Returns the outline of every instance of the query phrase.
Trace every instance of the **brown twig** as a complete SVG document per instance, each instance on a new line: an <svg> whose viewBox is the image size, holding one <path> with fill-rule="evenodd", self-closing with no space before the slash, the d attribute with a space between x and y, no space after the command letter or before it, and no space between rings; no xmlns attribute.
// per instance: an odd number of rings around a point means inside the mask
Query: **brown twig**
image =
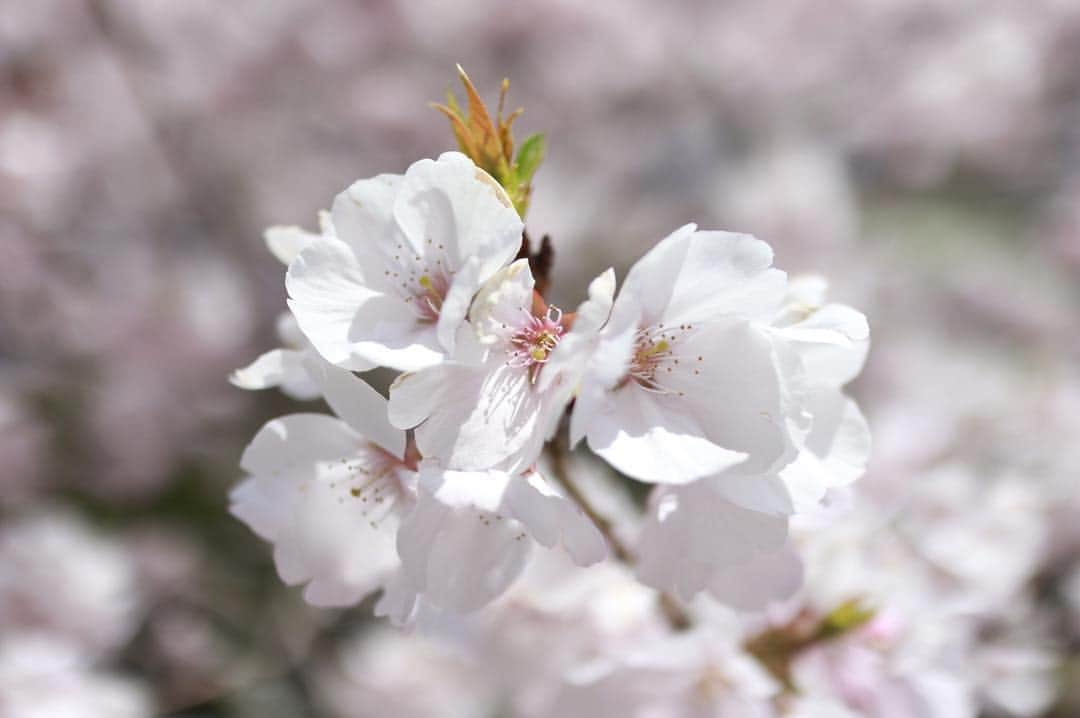
<svg viewBox="0 0 1080 718"><path fill-rule="evenodd" d="M611 521L600 513L571 478L567 462L570 452L566 427L562 426L549 446L549 452L551 459L552 478L564 489L568 497L574 501L594 524L605 538L616 558L627 566L633 566L636 562L636 558L631 550L616 533ZM690 627L692 622L673 596L661 592L658 600L660 609L673 629L682 631Z"/></svg>
<svg viewBox="0 0 1080 718"><path fill-rule="evenodd" d="M535 289L541 297L545 296L549 285L551 272L554 262L555 253L550 236L546 234L542 236L538 249L533 254L532 247L532 242L526 230L523 234L522 244L515 259L527 259L535 281Z"/></svg>

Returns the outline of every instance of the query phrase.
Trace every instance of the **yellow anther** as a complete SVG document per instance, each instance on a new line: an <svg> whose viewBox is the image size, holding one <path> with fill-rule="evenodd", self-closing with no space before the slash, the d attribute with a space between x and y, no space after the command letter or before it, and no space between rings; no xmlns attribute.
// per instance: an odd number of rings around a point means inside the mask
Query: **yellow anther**
<svg viewBox="0 0 1080 718"><path fill-rule="evenodd" d="M661 340L647 349L646 349L639 353L642 358L646 358L667 352L670 348L670 344L665 340Z"/></svg>
<svg viewBox="0 0 1080 718"><path fill-rule="evenodd" d="M418 281L421 287L429 291L433 291L433 284L431 278L427 275L422 275Z"/></svg>

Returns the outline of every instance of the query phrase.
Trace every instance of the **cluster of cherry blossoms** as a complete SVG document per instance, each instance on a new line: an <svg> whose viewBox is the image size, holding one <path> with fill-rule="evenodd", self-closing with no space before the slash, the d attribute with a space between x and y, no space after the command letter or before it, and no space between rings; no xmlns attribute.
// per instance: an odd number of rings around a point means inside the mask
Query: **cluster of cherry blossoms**
<svg viewBox="0 0 1080 718"><path fill-rule="evenodd" d="M475 611L502 595L522 573L535 547L563 550L577 566L590 566L611 555L632 567L637 580L659 592L677 624L688 620L679 607L703 591L729 606L754 610L791 595L801 585L801 562L788 546L788 525L796 515L821 513L824 498L862 475L869 452L869 427L842 387L860 372L870 340L866 318L851 307L827 302L825 282L815 278L792 280L774 266L771 247L749 235L680 226L631 266L619 288L611 268L593 279L576 308L548 305L543 293L551 267L550 245L531 257L522 219L528 200L537 142L528 140L514 159L508 121L492 122L466 78L471 103L466 117L454 103L446 108L463 151L417 161L405 171L357 181L335 198L317 233L277 226L265 234L270 251L285 264L289 312L278 322L284 348L273 350L232 375L235 385L252 389L276 386L298 399L322 397L335 414L297 413L271 420L254 437L240 462L248 477L232 493L232 512L274 546L274 561L284 582L305 585L305 600L320 607L350 605L379 590L375 611L399 624ZM568 450L582 442L618 473L653 487L633 542L627 542L591 504L567 467ZM386 398L354 373L376 368L398 371Z"/></svg>

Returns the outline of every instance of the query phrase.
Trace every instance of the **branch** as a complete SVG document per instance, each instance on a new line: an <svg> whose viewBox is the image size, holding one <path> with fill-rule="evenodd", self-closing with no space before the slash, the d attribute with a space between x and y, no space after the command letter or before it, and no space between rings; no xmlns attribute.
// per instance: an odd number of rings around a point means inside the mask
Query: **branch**
<svg viewBox="0 0 1080 718"><path fill-rule="evenodd" d="M617 559L628 566L634 566L636 558L631 550L616 534L611 521L597 510L574 482L570 479L567 461L570 452L566 427L562 426L549 446L553 477L565 491L568 497L574 501L594 524L605 538ZM689 628L691 624L690 618L671 594L660 592L659 597L659 607L672 628L679 631Z"/></svg>

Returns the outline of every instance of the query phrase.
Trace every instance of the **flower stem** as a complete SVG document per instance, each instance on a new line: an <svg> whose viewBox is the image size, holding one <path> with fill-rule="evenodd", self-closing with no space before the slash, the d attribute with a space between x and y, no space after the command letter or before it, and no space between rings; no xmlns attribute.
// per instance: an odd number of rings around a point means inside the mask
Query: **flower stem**
<svg viewBox="0 0 1080 718"><path fill-rule="evenodd" d="M570 453L568 442L568 433L565 426L560 428L555 437L549 445L553 478L565 491L568 497L574 501L594 524L605 538L616 558L627 566L634 566L636 558L631 550L615 532L611 521L599 512L571 478L567 460ZM660 610L673 629L681 631L690 627L692 621L671 594L661 592L658 599Z"/></svg>

